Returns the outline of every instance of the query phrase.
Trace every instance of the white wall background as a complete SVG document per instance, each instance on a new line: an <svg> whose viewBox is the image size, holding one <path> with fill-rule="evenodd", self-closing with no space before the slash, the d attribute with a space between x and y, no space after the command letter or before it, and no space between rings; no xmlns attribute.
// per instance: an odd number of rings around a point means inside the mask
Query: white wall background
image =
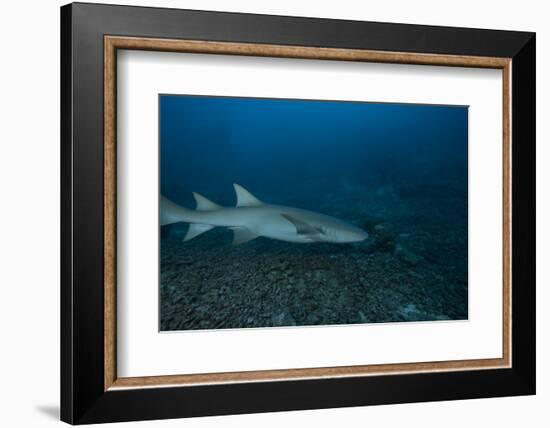
<svg viewBox="0 0 550 428"><path fill-rule="evenodd" d="M2 202L0 210L0 410L1 425L8 427L40 427L58 425L59 387L59 80L59 7L63 2L56 0L5 1L0 8L1 55L0 78L0 193ZM550 49L550 16L543 1L471 0L449 3L436 0L395 0L368 2L353 0L325 1L267 0L262 2L250 0L164 0L120 1L127 4L379 21L537 31L537 39L538 205L537 209L538 261L538 396L309 411L148 422L139 425L165 427L201 427L350 426L375 426L439 427L498 426L502 428L521 426L538 427L549 426L550 370L548 364L550 352L550 317L546 308L549 299L550 271L549 225L543 220L550 218L550 155L548 118L550 111L548 106L550 66L548 56ZM139 426L133 422L124 426Z"/></svg>

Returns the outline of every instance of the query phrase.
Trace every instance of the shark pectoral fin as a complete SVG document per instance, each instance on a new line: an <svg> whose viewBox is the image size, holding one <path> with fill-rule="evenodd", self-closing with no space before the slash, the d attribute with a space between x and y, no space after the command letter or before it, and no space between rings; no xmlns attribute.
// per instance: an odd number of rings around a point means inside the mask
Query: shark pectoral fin
<svg viewBox="0 0 550 428"><path fill-rule="evenodd" d="M234 227L233 229L232 227L233 233L233 245L236 245L244 243L254 239L258 237L259 235L248 229L243 227Z"/></svg>
<svg viewBox="0 0 550 428"><path fill-rule="evenodd" d="M191 223L184 239L184 241L188 241L205 232L215 227L211 225L192 223Z"/></svg>
<svg viewBox="0 0 550 428"><path fill-rule="evenodd" d="M281 216L290 222L296 229L296 233L299 235L303 235L313 237L318 235L322 233L318 228L307 223L301 220L287 214L281 214Z"/></svg>
<svg viewBox="0 0 550 428"><path fill-rule="evenodd" d="M255 206L262 205L262 201L261 201L254 196L248 191L244 188L238 184L234 183L233 185L234 187L237 199L236 207L251 206Z"/></svg>

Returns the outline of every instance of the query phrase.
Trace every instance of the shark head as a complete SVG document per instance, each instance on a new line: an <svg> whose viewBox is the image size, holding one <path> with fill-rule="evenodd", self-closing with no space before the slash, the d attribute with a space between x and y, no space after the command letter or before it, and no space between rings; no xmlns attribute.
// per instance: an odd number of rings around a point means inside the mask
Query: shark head
<svg viewBox="0 0 550 428"><path fill-rule="evenodd" d="M368 233L362 229L353 225L334 219L334 221L325 221L321 227L321 232L320 241L324 242L339 243L351 243L365 241L368 237Z"/></svg>
<svg viewBox="0 0 550 428"><path fill-rule="evenodd" d="M311 242L349 243L360 242L368 238L368 233L362 229L353 225L329 216L316 214L314 215L301 217L297 215L283 213L282 216L294 225L296 229L296 233Z"/></svg>

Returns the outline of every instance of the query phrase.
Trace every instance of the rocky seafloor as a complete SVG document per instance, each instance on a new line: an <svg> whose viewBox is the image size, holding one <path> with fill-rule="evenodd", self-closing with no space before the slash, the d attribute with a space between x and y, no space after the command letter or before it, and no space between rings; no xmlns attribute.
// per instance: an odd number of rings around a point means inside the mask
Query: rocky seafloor
<svg viewBox="0 0 550 428"><path fill-rule="evenodd" d="M309 200L309 206L300 205L299 196L285 204L316 210L356 224L369 232L369 238L365 242L350 244L295 244L261 238L236 246L232 245L232 232L223 228L216 228L188 242L183 242L188 225L181 223L163 227L161 236L160 330L164 331L183 330L294 326L467 319L468 314L467 255L467 217L466 194L451 182L429 188L404 185L400 187L386 186L375 188L344 188L332 194L318 195L318 200Z"/></svg>

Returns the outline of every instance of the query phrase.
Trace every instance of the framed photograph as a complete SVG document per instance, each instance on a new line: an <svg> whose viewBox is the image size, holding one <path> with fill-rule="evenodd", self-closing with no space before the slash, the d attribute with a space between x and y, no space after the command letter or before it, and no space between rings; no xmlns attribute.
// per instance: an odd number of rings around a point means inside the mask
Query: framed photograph
<svg viewBox="0 0 550 428"><path fill-rule="evenodd" d="M534 33L87 4L76 4L61 7L61 153L62 159L61 420L75 424L535 394L535 37Z"/></svg>

